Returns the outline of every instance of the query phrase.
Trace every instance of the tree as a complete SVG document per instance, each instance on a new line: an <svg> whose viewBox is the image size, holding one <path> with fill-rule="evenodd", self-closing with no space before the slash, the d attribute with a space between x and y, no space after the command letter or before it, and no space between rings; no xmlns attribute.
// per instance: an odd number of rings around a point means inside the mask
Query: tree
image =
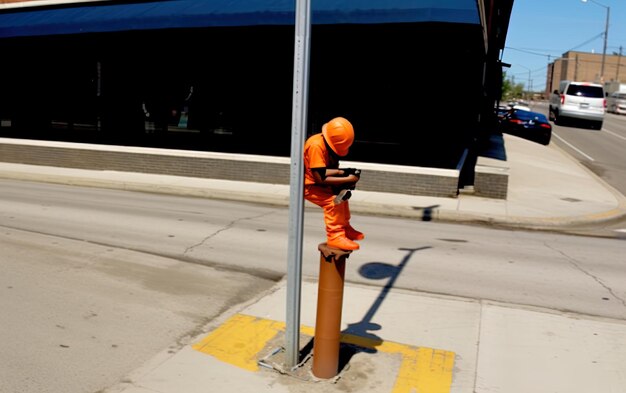
<svg viewBox="0 0 626 393"><path fill-rule="evenodd" d="M502 100L508 100L518 98L523 98L524 85L522 83L514 84L513 85L512 81L506 78L506 74L504 71L503 75L502 92Z"/></svg>

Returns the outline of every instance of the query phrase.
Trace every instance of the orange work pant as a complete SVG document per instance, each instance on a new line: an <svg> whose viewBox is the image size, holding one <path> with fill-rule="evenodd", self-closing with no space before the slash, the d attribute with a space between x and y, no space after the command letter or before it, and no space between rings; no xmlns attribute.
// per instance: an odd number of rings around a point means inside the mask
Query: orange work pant
<svg viewBox="0 0 626 393"><path fill-rule="evenodd" d="M349 227L350 213L348 201L335 205L333 201L335 197L330 187L311 185L304 188L304 198L309 201L321 207L323 210L325 226L328 240L335 239L339 237L345 237L345 229Z"/></svg>

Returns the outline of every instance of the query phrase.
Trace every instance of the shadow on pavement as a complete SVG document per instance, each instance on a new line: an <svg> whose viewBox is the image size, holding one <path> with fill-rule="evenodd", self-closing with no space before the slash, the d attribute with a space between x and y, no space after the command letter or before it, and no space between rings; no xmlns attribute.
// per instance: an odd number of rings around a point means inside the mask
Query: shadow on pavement
<svg viewBox="0 0 626 393"><path fill-rule="evenodd" d="M395 266L387 263L379 262L373 262L365 264L359 269L359 273L364 277L373 280L379 280L388 278L388 281L381 291L379 295L364 316L361 321L349 325L341 334L349 334L370 340L374 343L374 347L368 348L342 343L340 349L339 370L342 370L349 362L353 355L359 352L376 353L375 347L381 344L384 340L373 332L381 329L381 325L372 322L374 316L382 304L404 268L415 252L431 248L430 246L415 248L400 248L398 249L407 252L399 265Z"/></svg>

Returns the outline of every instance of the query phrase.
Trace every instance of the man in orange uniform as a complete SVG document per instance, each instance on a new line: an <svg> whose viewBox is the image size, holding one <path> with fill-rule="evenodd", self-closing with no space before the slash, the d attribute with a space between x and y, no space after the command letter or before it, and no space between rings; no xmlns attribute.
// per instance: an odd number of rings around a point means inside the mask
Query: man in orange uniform
<svg viewBox="0 0 626 393"><path fill-rule="evenodd" d="M339 158L347 155L354 140L354 132L352 124L346 118L338 117L331 120L322 127L322 132L314 135L307 139L304 148L305 181L304 194L305 199L321 207L323 211L327 235L327 246L343 250L358 250L359 246L354 240L364 240L364 234L354 229L349 223L350 217L348 200L335 202L336 193L332 188L352 188L359 180L359 176L354 174L354 170L339 169Z"/></svg>

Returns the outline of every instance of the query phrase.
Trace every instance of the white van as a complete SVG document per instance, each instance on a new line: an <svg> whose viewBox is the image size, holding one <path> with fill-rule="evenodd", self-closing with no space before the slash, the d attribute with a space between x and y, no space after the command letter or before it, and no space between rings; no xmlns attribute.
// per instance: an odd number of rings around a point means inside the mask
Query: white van
<svg viewBox="0 0 626 393"><path fill-rule="evenodd" d="M589 122L592 128L598 129L602 128L606 107L606 99L603 86L595 83L571 81L560 81L559 90L555 90L551 96L550 103L550 119L557 124L563 124L564 120L573 120Z"/></svg>

